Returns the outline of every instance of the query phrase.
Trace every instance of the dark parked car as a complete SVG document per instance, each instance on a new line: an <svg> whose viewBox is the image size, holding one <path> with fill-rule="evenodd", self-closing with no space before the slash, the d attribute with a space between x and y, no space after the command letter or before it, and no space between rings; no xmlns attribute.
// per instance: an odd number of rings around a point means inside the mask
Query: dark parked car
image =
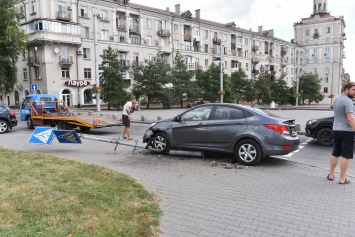
<svg viewBox="0 0 355 237"><path fill-rule="evenodd" d="M299 148L299 138L296 131L294 120L278 118L259 109L235 104L227 104L215 103L213 104L204 104L196 106L173 118L154 123L144 134L143 140L147 145L161 152L167 152L170 150L189 150L221 152L234 154L237 162L246 165L255 165L259 163L262 157L274 155L285 155Z"/></svg>
<svg viewBox="0 0 355 237"><path fill-rule="evenodd" d="M307 121L305 129L306 133L306 136L309 137L316 139L319 144L325 146L331 146L333 143L332 139L333 139L332 127L334 122L334 117L325 117L327 118L322 118L314 119Z"/></svg>
<svg viewBox="0 0 355 237"><path fill-rule="evenodd" d="M8 108L8 106L1 104L0 105L0 133L4 133L8 131L14 127L15 126L17 126L18 121L17 121L15 112Z"/></svg>

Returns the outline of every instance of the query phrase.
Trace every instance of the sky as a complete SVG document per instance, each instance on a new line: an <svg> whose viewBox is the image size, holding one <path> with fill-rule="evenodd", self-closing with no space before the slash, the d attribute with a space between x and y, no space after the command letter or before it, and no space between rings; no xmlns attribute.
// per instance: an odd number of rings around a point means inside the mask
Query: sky
<svg viewBox="0 0 355 237"><path fill-rule="evenodd" d="M294 23L310 16L313 11L313 0L219 0L215 1L207 0L155 0L151 1L143 0L130 0L131 3L139 4L161 9L165 10L168 6L171 11L175 11L175 5L180 3L181 12L188 10L194 15L197 8L201 10L200 17L204 19L222 23L234 22L238 27L249 30L258 31L258 26L263 26L264 30L274 29L274 36L287 41L293 39L294 32L293 27ZM345 55L344 64L345 72L349 73L351 77L351 81L355 81L355 0L328 0L327 9L333 17L344 16L346 26L345 30L347 38L345 42Z"/></svg>

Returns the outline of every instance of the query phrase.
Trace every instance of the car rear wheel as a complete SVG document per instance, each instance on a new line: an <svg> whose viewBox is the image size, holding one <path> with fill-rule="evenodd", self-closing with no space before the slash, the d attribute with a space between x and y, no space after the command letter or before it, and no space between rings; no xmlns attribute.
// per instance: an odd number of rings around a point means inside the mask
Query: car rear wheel
<svg viewBox="0 0 355 237"><path fill-rule="evenodd" d="M333 143L333 134L332 129L328 128L323 128L319 130L316 137L317 141L320 145L327 146L331 146Z"/></svg>
<svg viewBox="0 0 355 237"><path fill-rule="evenodd" d="M4 133L8 131L9 130L9 126L8 122L4 120L0 120L0 133Z"/></svg>
<svg viewBox="0 0 355 237"><path fill-rule="evenodd" d="M31 118L32 117L28 117L26 120L27 124L27 128L29 129L33 129L33 122Z"/></svg>
<svg viewBox="0 0 355 237"><path fill-rule="evenodd" d="M168 152L170 149L170 147L168 139L166 134L164 133L159 133L155 135L152 142L152 147L159 151L164 152Z"/></svg>
<svg viewBox="0 0 355 237"><path fill-rule="evenodd" d="M235 149L235 153L236 161L241 164L249 166L257 165L261 160L262 156L260 147L257 142L256 142L252 140L248 139L242 141L238 143Z"/></svg>

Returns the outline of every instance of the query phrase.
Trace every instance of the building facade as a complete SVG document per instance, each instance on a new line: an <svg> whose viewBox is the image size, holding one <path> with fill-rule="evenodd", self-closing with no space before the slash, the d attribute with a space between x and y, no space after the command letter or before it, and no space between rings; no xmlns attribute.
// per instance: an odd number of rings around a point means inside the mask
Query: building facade
<svg viewBox="0 0 355 237"><path fill-rule="evenodd" d="M333 97L341 93L342 84L350 79L344 71L343 65L344 51L344 40L346 40L345 30L345 24L344 17L335 17L331 15L327 8L328 7L327 0L313 0L313 12L309 18L302 18L302 21L295 23L294 26L295 43L302 46L303 50L300 52L302 56L300 60L300 64L304 71L311 72L318 77L322 84L321 92L324 94L324 98L323 103L327 104L332 102Z"/></svg>
<svg viewBox="0 0 355 237"><path fill-rule="evenodd" d="M134 84L130 72L145 65L154 56L160 55L168 67L172 67L177 50L184 56L186 64L189 70L206 69L213 63L218 64L222 62L225 72L229 75L240 68L244 70L249 78L255 78L259 72L259 68L263 66L271 80L283 76L289 87L303 71L311 71L313 67L305 63L305 51L309 46L305 43L304 27L307 20L303 19L304 23L295 23L295 41L290 42L274 37L274 30L264 30L262 26L258 26L258 31L247 30L237 27L234 22L228 23L221 23L204 20L200 10L181 12L181 7L178 3L173 11L168 8L164 10L149 7L132 3L126 0L20 0L17 6L19 10L23 12L22 26L29 37L28 46L21 59L18 63L18 82L13 93L3 98L8 105L16 105L29 93L47 93L54 94L71 106L96 103L91 94L91 86L98 83L98 70L97 65L101 63L101 56L109 46L116 50L120 61L125 70L124 79L132 88ZM342 68L342 64L329 59L328 73L335 72L335 68ZM334 93L338 91L337 80L333 80L334 86ZM333 39L330 44L342 50ZM332 47L330 54L335 54ZM322 13L316 12L314 17ZM324 38L320 34L319 41ZM319 34L324 31L319 28ZM344 32L338 28L339 33ZM317 73L322 70L317 68Z"/></svg>

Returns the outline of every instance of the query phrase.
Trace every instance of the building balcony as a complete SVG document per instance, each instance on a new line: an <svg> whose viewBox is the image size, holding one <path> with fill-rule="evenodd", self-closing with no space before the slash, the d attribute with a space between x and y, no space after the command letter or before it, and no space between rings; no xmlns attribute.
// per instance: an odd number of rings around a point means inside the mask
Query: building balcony
<svg viewBox="0 0 355 237"><path fill-rule="evenodd" d="M139 27L138 25L130 25L129 28L129 33L132 34L140 34Z"/></svg>
<svg viewBox="0 0 355 237"><path fill-rule="evenodd" d="M159 46L159 51L160 53L164 53L168 54L172 53L172 48L168 46Z"/></svg>
<svg viewBox="0 0 355 237"><path fill-rule="evenodd" d="M33 33L29 34L28 40L28 44L36 44L40 42L45 42L65 44L69 44L80 45L81 43L81 36L79 35L69 34L63 33L59 33L44 31L36 31Z"/></svg>
<svg viewBox="0 0 355 237"><path fill-rule="evenodd" d="M35 67L39 67L39 63L40 65L38 58L39 57L30 56L32 57L28 57L28 66Z"/></svg>
<svg viewBox="0 0 355 237"><path fill-rule="evenodd" d="M196 64L194 63L186 63L187 69L190 70L196 70Z"/></svg>
<svg viewBox="0 0 355 237"><path fill-rule="evenodd" d="M131 68L138 69L139 69L143 67L143 62L134 61L135 62L132 62L131 66L133 67Z"/></svg>
<svg viewBox="0 0 355 237"><path fill-rule="evenodd" d="M253 45L252 47L252 51L254 51L254 52L258 50L259 50L259 46Z"/></svg>
<svg viewBox="0 0 355 237"><path fill-rule="evenodd" d="M252 58L252 63L254 64L258 64L260 61L261 60L257 57L253 57L255 58Z"/></svg>
<svg viewBox="0 0 355 237"><path fill-rule="evenodd" d="M232 67L231 69L231 73L237 72L239 69L238 67Z"/></svg>
<svg viewBox="0 0 355 237"><path fill-rule="evenodd" d="M126 31L127 30L126 27L126 23L124 22L118 22L116 25L117 30L120 31Z"/></svg>
<svg viewBox="0 0 355 237"><path fill-rule="evenodd" d="M184 34L184 41L191 41L191 35L187 34Z"/></svg>
<svg viewBox="0 0 355 237"><path fill-rule="evenodd" d="M314 33L313 36L313 38L319 38L320 34L319 36L319 33Z"/></svg>
<svg viewBox="0 0 355 237"><path fill-rule="evenodd" d="M129 69L131 65L130 66L130 61L128 60L120 60L119 62L121 67L125 69Z"/></svg>
<svg viewBox="0 0 355 237"><path fill-rule="evenodd" d="M170 31L165 29L159 29L157 33L159 36L164 37L169 37L170 35Z"/></svg>
<svg viewBox="0 0 355 237"><path fill-rule="evenodd" d="M257 69L253 69L252 72L252 74L257 75L255 74L259 74L259 70Z"/></svg>
<svg viewBox="0 0 355 237"><path fill-rule="evenodd" d="M236 45L237 48L241 49L242 47L242 43L241 42L237 42Z"/></svg>
<svg viewBox="0 0 355 237"><path fill-rule="evenodd" d="M221 43L221 39L215 38L213 38L213 44L215 44L219 45Z"/></svg>
<svg viewBox="0 0 355 237"><path fill-rule="evenodd" d="M72 65L73 63L73 56L59 56L59 64L62 65Z"/></svg>
<svg viewBox="0 0 355 237"><path fill-rule="evenodd" d="M67 21L71 21L72 19L72 17L71 12L66 12L58 11L57 14L57 19L60 20Z"/></svg>

